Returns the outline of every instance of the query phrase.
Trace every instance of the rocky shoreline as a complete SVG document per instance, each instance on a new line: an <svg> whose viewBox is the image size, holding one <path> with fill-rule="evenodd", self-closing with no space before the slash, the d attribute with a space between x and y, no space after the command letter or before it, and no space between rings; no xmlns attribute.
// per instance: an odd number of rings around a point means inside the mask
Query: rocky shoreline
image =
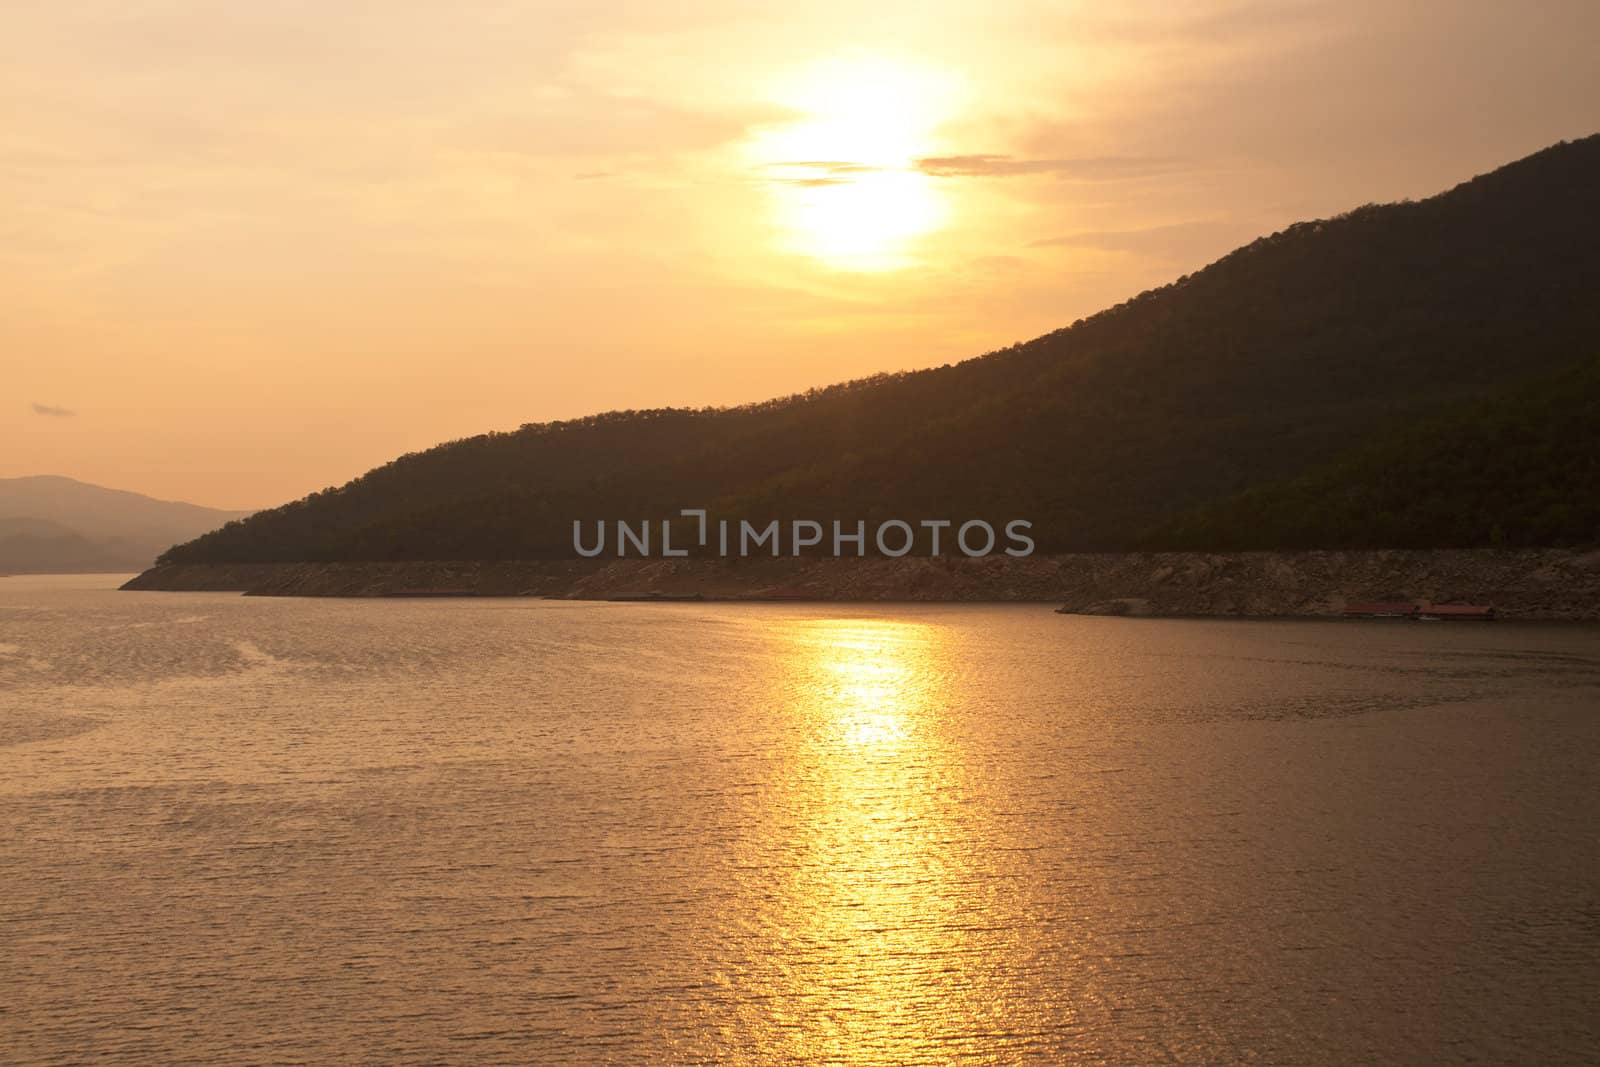
<svg viewBox="0 0 1600 1067"><path fill-rule="evenodd" d="M355 597L454 596L529 596L571 599L703 598L710 600L1033 602L1062 604L1062 612L1097 615L1303 617L1339 615L1347 602L1413 600L1494 605L1503 618L1600 620L1600 551L1506 550L1083 554L1026 557L856 558L544 560L375 563L196 564L156 566L123 585L130 590L227 591L266 596Z"/></svg>

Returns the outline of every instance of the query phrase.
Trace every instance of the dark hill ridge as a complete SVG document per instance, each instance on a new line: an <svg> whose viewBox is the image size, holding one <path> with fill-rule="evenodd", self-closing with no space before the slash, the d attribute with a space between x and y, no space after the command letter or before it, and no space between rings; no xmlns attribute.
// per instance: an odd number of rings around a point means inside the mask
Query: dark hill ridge
<svg viewBox="0 0 1600 1067"><path fill-rule="evenodd" d="M1235 251L1201 271L1038 339L952 366L878 377L737 409L622 412L484 435L402 457L343 486L233 524L166 552L165 563L570 558L572 520L658 518L700 505L725 518L1031 519L1040 551L1116 550L1229 541L1228 524L1211 513L1253 489L1291 483L1423 423L1505 398L1597 356L1600 333L1600 135L1553 147L1425 201L1364 207L1333 219L1301 223ZM1306 537L1325 548L1372 541L1357 517L1353 524ZM1441 543L1489 543L1493 525L1441 533ZM1499 537L1526 544L1518 513L1499 516ZM1560 541L1592 540L1596 530L1579 518L1563 526ZM1596 511L1592 489L1576 506Z"/></svg>

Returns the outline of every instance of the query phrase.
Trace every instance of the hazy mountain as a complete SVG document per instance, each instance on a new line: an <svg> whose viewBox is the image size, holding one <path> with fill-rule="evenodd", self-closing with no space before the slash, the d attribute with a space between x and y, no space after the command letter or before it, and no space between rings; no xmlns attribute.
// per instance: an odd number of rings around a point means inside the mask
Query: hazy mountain
<svg viewBox="0 0 1600 1067"><path fill-rule="evenodd" d="M185 541L248 514L155 499L130 492L99 487L56 475L0 479L0 573L30 573L140 570L149 565L159 553L176 542Z"/></svg>
<svg viewBox="0 0 1600 1067"><path fill-rule="evenodd" d="M1562 374L1588 389L1584 368L1600 354L1600 136L1558 145L1424 201L1363 207L1332 219L1301 223L1235 251L1200 272L1036 340L949 367L876 378L731 410L622 412L476 437L403 457L348 484L227 527L166 553L165 561L501 558L571 556L571 520L655 518L700 505L725 518L1031 519L1042 551L1216 546L1281 537L1303 545L1373 544L1401 537L1428 545L1592 541L1600 530L1600 502L1577 466L1582 410L1543 428L1522 409ZM1470 437L1482 470L1440 480L1427 473ZM1474 432L1474 419L1499 420L1544 435L1526 448ZM1300 521L1320 495L1341 492L1347 502L1337 522ZM1369 513L1356 489L1377 477L1402 496ZM1277 511L1277 523L1251 533L1245 518L1255 506ZM1562 494L1564 513L1529 503ZM1526 479L1544 479L1530 498ZM1410 525L1424 513L1445 519Z"/></svg>

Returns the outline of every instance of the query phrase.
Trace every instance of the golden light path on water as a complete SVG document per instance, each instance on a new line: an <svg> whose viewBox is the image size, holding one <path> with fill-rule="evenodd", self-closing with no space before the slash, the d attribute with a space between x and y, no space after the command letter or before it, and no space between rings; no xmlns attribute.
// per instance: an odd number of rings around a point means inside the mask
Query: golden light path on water
<svg viewBox="0 0 1600 1067"><path fill-rule="evenodd" d="M794 113L795 120L761 130L747 146L750 159L770 188L783 251L809 256L839 270L884 271L909 265L917 239L943 227L949 215L949 201L934 179L917 168L917 159L936 154L936 128L946 119L956 94L953 79L941 72L882 57L850 57L821 63L781 86L774 94L778 103Z"/></svg>
<svg viewBox="0 0 1600 1067"><path fill-rule="evenodd" d="M784 912L776 941L793 946L804 966L774 983L795 1007L751 1023L779 1025L763 1042L774 1056L800 1061L858 1063L920 1060L940 1047L953 1052L952 1035L980 1035L1019 1021L1018 1004L978 961L995 946L986 897L996 884L960 799L968 767L945 733L953 698L946 669L951 656L945 631L937 625L861 618L794 621L783 625L781 637L800 688L790 713L803 719L810 746L794 762L783 803L793 815L796 858L791 878L773 903ZM970 970L953 961L973 960Z"/></svg>

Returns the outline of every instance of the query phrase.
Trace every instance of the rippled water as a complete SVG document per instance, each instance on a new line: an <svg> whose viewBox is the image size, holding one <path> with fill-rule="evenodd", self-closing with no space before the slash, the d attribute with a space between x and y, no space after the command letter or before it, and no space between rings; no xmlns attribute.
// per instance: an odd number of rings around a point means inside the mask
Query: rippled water
<svg viewBox="0 0 1600 1067"><path fill-rule="evenodd" d="M1583 1062L1600 1055L1600 864L1600 629L1572 627L1082 619L1035 607L568 604L530 601L312 601L110 591L107 578L0 579L0 1060L22 1063L328 1063Z"/></svg>

